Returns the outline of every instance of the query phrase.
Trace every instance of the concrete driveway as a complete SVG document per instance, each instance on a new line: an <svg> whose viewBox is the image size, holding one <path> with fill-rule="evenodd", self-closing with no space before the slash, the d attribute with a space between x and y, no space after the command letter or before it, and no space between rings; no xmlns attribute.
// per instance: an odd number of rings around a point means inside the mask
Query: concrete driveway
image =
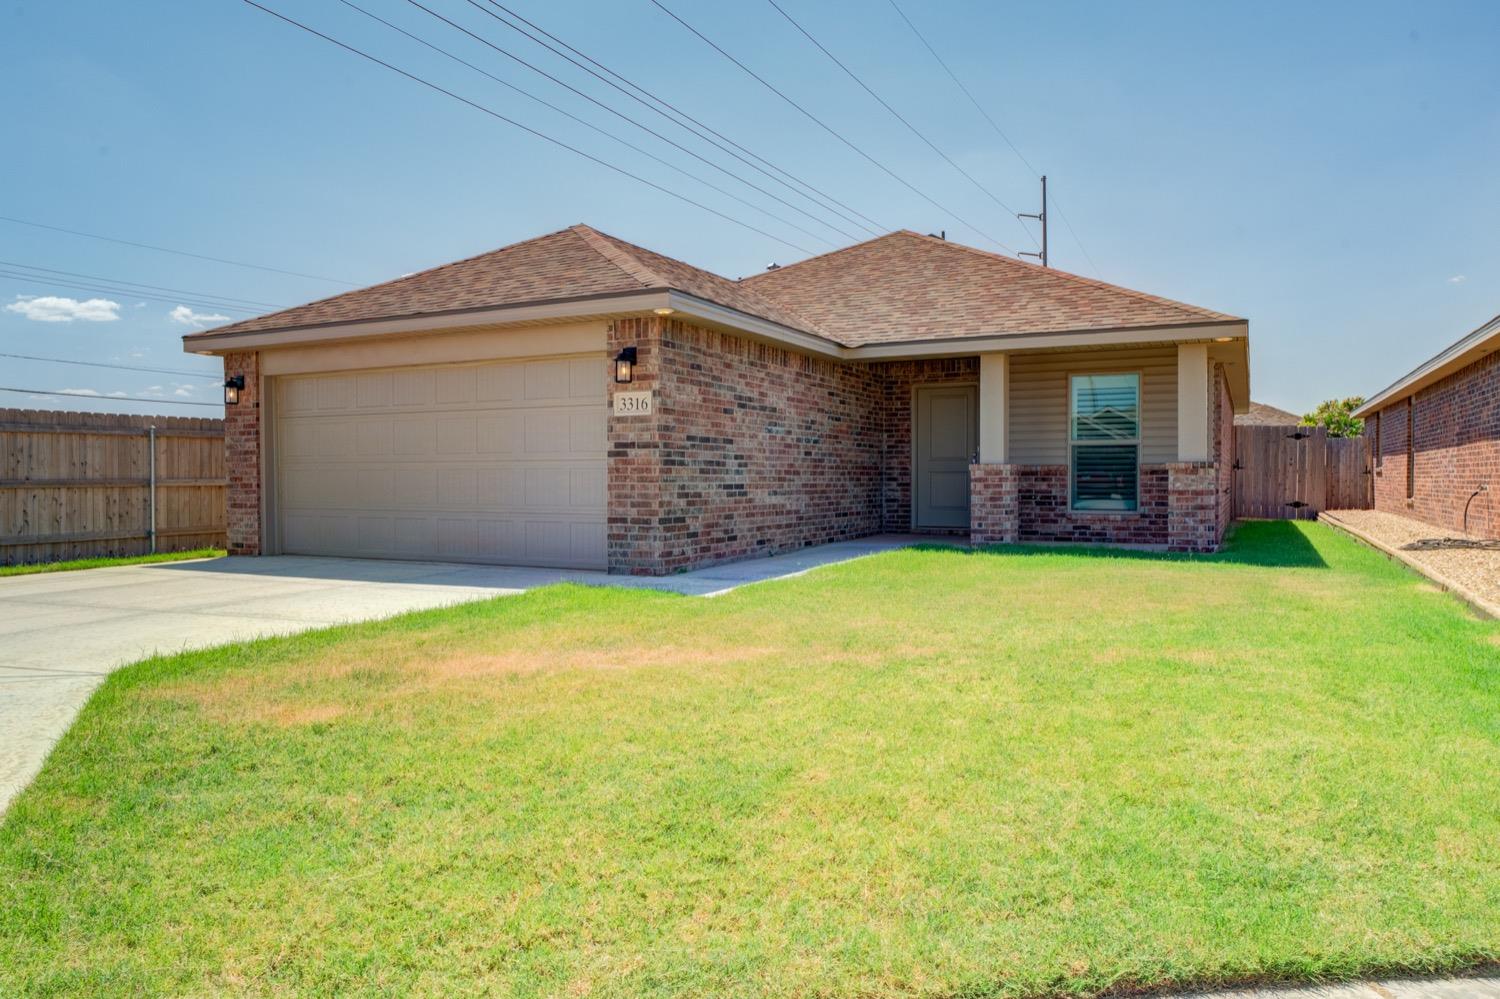
<svg viewBox="0 0 1500 999"><path fill-rule="evenodd" d="M795 575L812 568L909 545L915 538L884 535L660 578L622 577L586 571L289 556L204 560L0 578L0 813L40 768L42 761L98 684L112 670L156 653L170 653L521 592L557 582L642 587L710 597L745 584Z"/></svg>

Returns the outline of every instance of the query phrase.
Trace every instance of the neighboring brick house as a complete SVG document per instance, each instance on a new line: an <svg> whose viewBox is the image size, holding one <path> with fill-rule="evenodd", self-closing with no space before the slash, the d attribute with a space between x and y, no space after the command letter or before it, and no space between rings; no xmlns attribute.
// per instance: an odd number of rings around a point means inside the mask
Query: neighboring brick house
<svg viewBox="0 0 1500 999"><path fill-rule="evenodd" d="M1355 413L1366 420L1365 436L1371 439L1375 455L1374 508L1405 515L1454 531L1466 530L1486 538L1500 538L1500 434L1500 319L1499 315L1366 401Z"/></svg>
<svg viewBox="0 0 1500 999"><path fill-rule="evenodd" d="M245 376L241 402L226 407L231 553L305 553L590 567L652 575L887 531L952 534L979 542L1080 542L1212 551L1228 527L1234 415L1248 405L1248 327L1244 320L904 231L734 282L580 225L499 250L285 311L186 336L185 350L223 355L227 377Z"/></svg>

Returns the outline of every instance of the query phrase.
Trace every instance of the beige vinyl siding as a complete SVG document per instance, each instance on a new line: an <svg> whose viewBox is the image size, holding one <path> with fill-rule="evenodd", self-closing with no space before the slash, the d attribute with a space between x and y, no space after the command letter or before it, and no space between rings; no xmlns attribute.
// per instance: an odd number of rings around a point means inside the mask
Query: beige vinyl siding
<svg viewBox="0 0 1500 999"><path fill-rule="evenodd" d="M1142 424L1141 429L1142 464L1155 464L1177 460L1177 349L1175 345L1121 350L1017 353L1010 357L1010 462L1031 465L1068 465L1068 376L1078 374L1137 372L1141 375Z"/></svg>

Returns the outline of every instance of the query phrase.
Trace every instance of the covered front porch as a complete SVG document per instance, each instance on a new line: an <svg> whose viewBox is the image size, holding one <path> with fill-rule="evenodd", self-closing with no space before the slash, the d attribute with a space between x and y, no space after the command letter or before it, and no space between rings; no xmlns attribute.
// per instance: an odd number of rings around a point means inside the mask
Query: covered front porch
<svg viewBox="0 0 1500 999"><path fill-rule="evenodd" d="M909 454L909 493L885 519L909 518L910 530L966 534L973 543L1075 543L1140 546L1179 551L1215 551L1230 521L1233 466L1233 400L1243 372L1243 342L1209 339L1192 342L1132 344L1106 349L1036 350L982 353L940 372L916 370L909 386L899 377L887 379L910 409L911 439L895 445ZM901 496L905 462L887 460L887 490Z"/></svg>

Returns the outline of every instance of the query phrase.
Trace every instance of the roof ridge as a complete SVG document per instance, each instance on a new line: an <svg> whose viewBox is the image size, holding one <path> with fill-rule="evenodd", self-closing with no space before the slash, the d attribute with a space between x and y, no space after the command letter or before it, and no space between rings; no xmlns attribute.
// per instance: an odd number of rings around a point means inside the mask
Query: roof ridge
<svg viewBox="0 0 1500 999"><path fill-rule="evenodd" d="M579 236L594 250L629 277L641 283L643 287L665 287L671 282L617 244L622 243L627 246L633 245L605 234L583 223L578 223L567 230Z"/></svg>
<svg viewBox="0 0 1500 999"><path fill-rule="evenodd" d="M774 296L750 289L741 281L730 278L697 265L603 232L585 224L572 227L586 238L593 247L633 277L639 278L603 247L596 245L601 242L616 254L638 266L655 284L647 286L666 287L689 294L694 294L684 288L677 287L672 278L659 273L625 249L636 250L690 269L731 286L768 306L781 311L797 321L802 331L841 343L795 309L777 300Z"/></svg>
<svg viewBox="0 0 1500 999"><path fill-rule="evenodd" d="M1046 270L1053 276L1127 295L1141 300L1172 307L1201 318L1211 317L1216 320L1238 320L1242 318L1165 297L1159 296L1066 271L1013 259L981 248L920 233L904 228L891 235L907 235L940 246L957 249L982 256L988 259L1023 268L1037 268Z"/></svg>
<svg viewBox="0 0 1500 999"><path fill-rule="evenodd" d="M901 229L886 233L842 247L804 258L786 265L778 265L774 268L740 278L737 283L752 282L812 262L826 259L904 233L917 234L910 230Z"/></svg>

